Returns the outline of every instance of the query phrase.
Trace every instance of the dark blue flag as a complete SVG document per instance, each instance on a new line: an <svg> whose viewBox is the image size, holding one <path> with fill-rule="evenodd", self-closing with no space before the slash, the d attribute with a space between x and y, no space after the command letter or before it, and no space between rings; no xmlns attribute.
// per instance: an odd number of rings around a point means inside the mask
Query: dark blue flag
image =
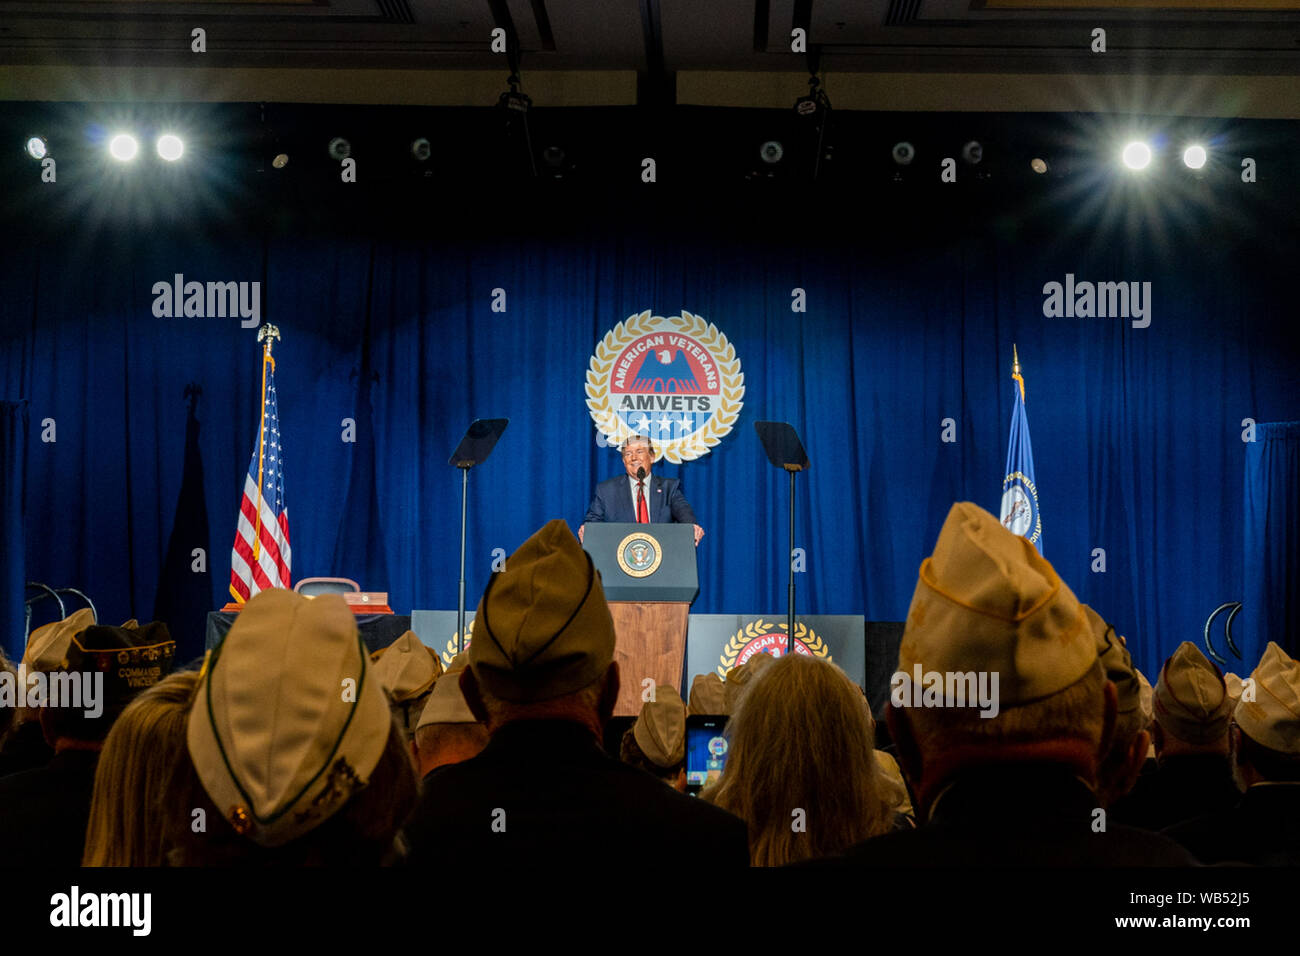
<svg viewBox="0 0 1300 956"><path fill-rule="evenodd" d="M1018 386L1015 394L1005 475L1002 492L1000 518L1002 524L1014 533L1025 537L1042 552L1041 521L1029 430L1025 406L1025 388L1016 350L1013 344L1013 379Z"/></svg>

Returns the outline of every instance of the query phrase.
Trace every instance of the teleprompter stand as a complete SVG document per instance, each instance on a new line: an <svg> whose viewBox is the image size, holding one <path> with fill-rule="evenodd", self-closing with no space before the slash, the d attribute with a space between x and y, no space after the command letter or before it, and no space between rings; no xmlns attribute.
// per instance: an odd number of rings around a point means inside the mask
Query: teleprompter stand
<svg viewBox="0 0 1300 956"><path fill-rule="evenodd" d="M478 419L472 422L461 441L449 459L449 464L460 469L462 473L462 494L460 548L460 566L458 608L457 654L463 651L465 631L465 566L466 544L467 491L469 469L487 459L508 424L508 419Z"/></svg>
<svg viewBox="0 0 1300 956"><path fill-rule="evenodd" d="M792 653L795 636L795 582L793 565L795 526L795 474L810 467L810 462L795 430L789 423L759 421L754 424L769 461L789 473L789 551L787 557L789 569L788 590L787 645L786 654Z"/></svg>

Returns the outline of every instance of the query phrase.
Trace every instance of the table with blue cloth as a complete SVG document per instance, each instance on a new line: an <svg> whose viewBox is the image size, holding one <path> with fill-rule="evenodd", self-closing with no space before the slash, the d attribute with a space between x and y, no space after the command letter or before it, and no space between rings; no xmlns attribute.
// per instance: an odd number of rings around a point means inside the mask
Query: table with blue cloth
<svg viewBox="0 0 1300 956"><path fill-rule="evenodd" d="M410 628L411 617L407 615L387 614L357 615L356 620L360 634L368 650L372 652L389 646ZM205 650L211 650L221 642L237 617L237 613L214 611L207 615Z"/></svg>

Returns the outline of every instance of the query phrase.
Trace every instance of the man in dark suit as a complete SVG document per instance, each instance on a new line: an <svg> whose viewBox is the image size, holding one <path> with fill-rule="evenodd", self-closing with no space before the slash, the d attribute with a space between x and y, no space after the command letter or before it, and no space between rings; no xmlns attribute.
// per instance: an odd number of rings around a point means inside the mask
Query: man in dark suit
<svg viewBox="0 0 1300 956"><path fill-rule="evenodd" d="M680 480L653 476L651 472L655 455L652 441L648 436L632 435L622 447L622 460L627 473L607 480L598 485L578 534L579 541L583 540L585 522L668 523L688 523L694 526L694 539L697 546L704 533L682 491Z"/></svg>
<svg viewBox="0 0 1300 956"><path fill-rule="evenodd" d="M467 705L492 735L486 749L472 759L435 769L424 778L421 800L405 830L410 863L447 873L487 865L580 866L595 874L594 866L678 866L687 859L704 862L712 869L747 866L749 857L746 824L731 814L677 792L649 774L610 757L599 746L618 695L619 669L613 658L615 633L598 574L564 521L550 521L507 559L505 570L492 576L479 604L467 669L458 677Z"/></svg>

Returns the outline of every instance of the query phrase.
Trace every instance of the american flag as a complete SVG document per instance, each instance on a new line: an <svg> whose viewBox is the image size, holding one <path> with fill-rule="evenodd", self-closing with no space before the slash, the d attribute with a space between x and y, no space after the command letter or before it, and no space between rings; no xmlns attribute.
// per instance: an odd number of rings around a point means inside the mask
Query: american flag
<svg viewBox="0 0 1300 956"><path fill-rule="evenodd" d="M262 590L274 587L290 588L291 559L288 518L284 497L281 445L274 378L274 361L267 352L263 357L264 383L262 422L258 441L254 445L250 464L244 487L232 556L230 591L235 600L242 603Z"/></svg>

